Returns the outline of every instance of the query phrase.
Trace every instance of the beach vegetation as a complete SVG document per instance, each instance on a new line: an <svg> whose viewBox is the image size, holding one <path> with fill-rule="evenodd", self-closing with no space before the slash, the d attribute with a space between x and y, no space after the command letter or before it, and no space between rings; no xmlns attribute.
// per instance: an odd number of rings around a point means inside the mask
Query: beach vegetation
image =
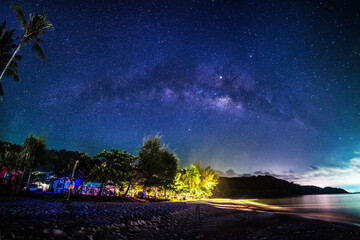
<svg viewBox="0 0 360 240"><path fill-rule="evenodd" d="M11 184L18 186L19 191L25 176L28 176L27 189L32 180L43 184L59 179L58 184L52 186L53 192L66 192L71 190L75 193L87 194L99 196L131 195L139 198L188 199L197 199L211 196L213 188L217 185L218 175L211 167L204 167L199 163L183 169L179 169L179 160L174 151L170 150L168 146L164 145L160 136L144 139L143 144L137 156L117 149L104 150L92 157L76 151L56 150L46 150L44 138L30 135L25 139L23 146L16 145L0 141L0 165L14 177L9 178ZM72 189L73 184L69 182L74 165L78 161L75 178L78 178L76 189ZM89 187L93 189L88 191Z"/></svg>
<svg viewBox="0 0 360 240"><path fill-rule="evenodd" d="M149 187L153 187L154 197L156 197L158 189L160 188L164 189L166 195L166 189L172 188L176 174L178 166L178 159L175 154L166 146L161 144L161 137L157 135L155 137L148 139L144 139L143 144L139 153L139 162L137 166L138 169L143 178L143 198L145 198L147 191L146 189Z"/></svg>
<svg viewBox="0 0 360 240"><path fill-rule="evenodd" d="M132 180L133 174L133 170L134 172L133 164L136 158L136 157L126 152L125 151L121 152L117 149L112 149L109 151L104 150L93 157L92 162L92 167L90 170L88 180L92 181L101 182L100 192L100 196L102 194L103 190L105 184L110 183L116 186L121 188L123 182Z"/></svg>
<svg viewBox="0 0 360 240"><path fill-rule="evenodd" d="M178 171L175 180L175 191L178 197L187 199L188 198L196 199L209 197L212 195L212 191L215 187L217 185L219 176L218 173L209 166L205 168L199 163Z"/></svg>
<svg viewBox="0 0 360 240"><path fill-rule="evenodd" d="M19 167L22 167L24 169L22 174L20 180L17 191L19 191L20 188L22 184L25 175L28 171L28 177L26 186L26 190L28 188L30 183L31 179L32 172L34 168L38 168L39 166L44 165L45 147L45 142L43 137L41 136L37 137L31 134L29 134L24 141L21 152L20 153L19 163Z"/></svg>

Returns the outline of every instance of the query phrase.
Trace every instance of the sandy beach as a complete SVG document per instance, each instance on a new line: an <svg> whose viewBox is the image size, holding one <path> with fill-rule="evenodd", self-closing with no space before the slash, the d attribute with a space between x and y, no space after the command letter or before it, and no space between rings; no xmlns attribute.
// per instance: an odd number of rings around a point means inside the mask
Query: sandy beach
<svg viewBox="0 0 360 240"><path fill-rule="evenodd" d="M58 200L18 199L14 200L2 199L0 203L0 225L1 239L147 239L360 239L360 228L354 226L309 219L283 214L264 212L242 204L234 204L229 201L209 200L203 201L181 202L137 203L127 202L82 202Z"/></svg>

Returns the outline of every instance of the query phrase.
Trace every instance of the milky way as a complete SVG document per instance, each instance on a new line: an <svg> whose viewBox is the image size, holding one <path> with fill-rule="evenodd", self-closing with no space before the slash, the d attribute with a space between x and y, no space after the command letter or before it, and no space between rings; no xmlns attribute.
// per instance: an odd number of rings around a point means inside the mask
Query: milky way
<svg viewBox="0 0 360 240"><path fill-rule="evenodd" d="M168 146L175 150L183 167L199 160L223 172L231 168L230 174L267 173L295 180L315 174L315 169L340 169L352 165L359 151L360 129L360 10L355 1L340 1L333 3L324 1L231 1L125 1L52 1L19 1L25 12L45 8L49 19L53 22L55 30L44 35L44 52L48 59L44 68L28 46L19 51L24 58L19 64L20 82L16 83L9 79L4 80L5 101L0 104L0 134L2 139L20 144L28 133L45 134L48 148L76 150L93 154L103 149L118 148L136 154L144 137L159 133ZM11 1L2 1L0 8L1 21L6 19L8 26L20 31L10 7Z"/></svg>

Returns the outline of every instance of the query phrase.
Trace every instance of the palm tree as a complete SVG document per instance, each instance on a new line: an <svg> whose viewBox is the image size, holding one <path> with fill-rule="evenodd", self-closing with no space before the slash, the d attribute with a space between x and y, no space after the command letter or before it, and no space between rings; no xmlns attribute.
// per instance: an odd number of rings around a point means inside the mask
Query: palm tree
<svg viewBox="0 0 360 240"><path fill-rule="evenodd" d="M16 44L13 42L17 39L13 39L14 30L6 30L5 32L6 21L5 21L1 24L0 29L0 70L2 70L7 77L12 76L15 81L19 81L19 78L17 72L18 67L16 61L15 60L19 60L23 58L19 55L15 56L13 61L11 61L6 71L4 71L6 67L12 56L11 51L16 48ZM3 97L3 91L2 86L0 80L0 94L1 100Z"/></svg>
<svg viewBox="0 0 360 240"><path fill-rule="evenodd" d="M201 180L200 185L200 189L201 187L203 197L207 197L212 195L212 191L218 183L219 175L216 171L209 166L205 168L201 166L200 162L199 164L198 162L197 167L201 176L200 179Z"/></svg>
<svg viewBox="0 0 360 240"><path fill-rule="evenodd" d="M49 30L53 29L52 23L46 20L46 16L44 10L40 15L32 13L31 12L29 21L27 21L25 17L21 7L15 3L10 7L15 11L18 22L21 24L21 27L24 32L21 36L21 40L18 46L10 59L7 64L5 68L4 68L0 77L0 84L3 77L7 71L16 55L19 51L21 47L26 45L30 40L32 43L32 50L43 60L43 64L45 64L45 56L39 44L43 41L40 38L40 34L42 34ZM0 96L3 98L3 95Z"/></svg>
<svg viewBox="0 0 360 240"><path fill-rule="evenodd" d="M36 137L30 134L25 140L23 146L21 153L20 153L22 161L22 165L24 166L24 170L22 175L20 181L17 191L19 191L20 188L23 180L24 175L25 175L27 170L30 169L29 171L28 180L26 188L28 188L30 181L32 172L32 168L34 164L37 159L41 158L45 151L45 145L44 141L42 137Z"/></svg>
<svg viewBox="0 0 360 240"><path fill-rule="evenodd" d="M201 176L197 167L193 165L191 165L189 169L187 168L185 168L185 173L183 176L184 181L189 187L190 191L191 191L195 189L199 186L201 180L200 179Z"/></svg>

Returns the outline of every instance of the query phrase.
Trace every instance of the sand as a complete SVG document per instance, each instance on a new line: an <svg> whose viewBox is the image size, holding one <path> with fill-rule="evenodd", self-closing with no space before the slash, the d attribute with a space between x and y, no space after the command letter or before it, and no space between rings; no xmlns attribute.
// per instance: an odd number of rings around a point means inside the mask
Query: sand
<svg viewBox="0 0 360 240"><path fill-rule="evenodd" d="M267 212L245 204L232 203L231 200L225 201L210 200L206 201L143 203L117 202L83 202L59 200L25 199L0 199L0 229L1 239L134 239L317 239L360 239L360 228L350 225L307 219L291 215Z"/></svg>

